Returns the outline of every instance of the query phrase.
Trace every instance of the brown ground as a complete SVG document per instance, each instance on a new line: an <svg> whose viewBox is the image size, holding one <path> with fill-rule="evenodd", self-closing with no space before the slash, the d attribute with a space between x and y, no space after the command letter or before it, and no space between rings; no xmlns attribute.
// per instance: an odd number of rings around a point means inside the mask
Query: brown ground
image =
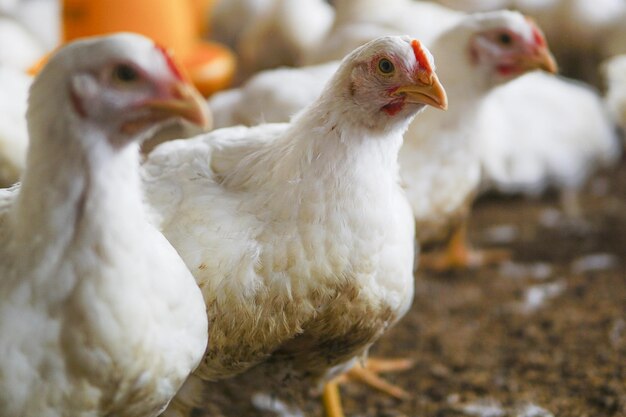
<svg viewBox="0 0 626 417"><path fill-rule="evenodd" d="M417 361L414 369L388 377L413 395L405 402L396 401L355 384L343 386L346 416L373 417L435 417L473 415L483 416L542 417L550 415L561 417L626 417L626 164L624 160L619 168L593 181L584 194L582 202L587 224L582 225L564 221L556 198L545 198L539 201L488 198L479 202L473 216L470 235L475 243L485 246L492 245L495 228L505 226L517 232L511 242L501 246L513 249L513 265L483 269L468 273L435 275L418 271L415 302L410 313L375 346L371 355L406 356ZM552 291L552 298L533 310L523 305L527 292L530 287ZM522 408L531 404L544 408L542 412L524 414Z"/></svg>
<svg viewBox="0 0 626 417"><path fill-rule="evenodd" d="M374 346L370 356L407 357L415 360L414 368L387 378L411 393L410 400L395 400L357 383L349 383L341 387L346 417L448 417L465 416L500 417L626 417L626 160L620 167L593 180L582 196L584 221L572 222L564 217L554 196L532 201L520 198L484 198L476 205L469 235L478 246L497 246L512 249L512 264L469 272L440 275L417 272L415 304L402 321ZM241 388L220 382L213 405L235 417L268 415L257 411L232 411L243 401L234 400ZM533 307L524 301L531 293L548 294L547 299ZM307 416L322 417L320 401L310 401Z"/></svg>

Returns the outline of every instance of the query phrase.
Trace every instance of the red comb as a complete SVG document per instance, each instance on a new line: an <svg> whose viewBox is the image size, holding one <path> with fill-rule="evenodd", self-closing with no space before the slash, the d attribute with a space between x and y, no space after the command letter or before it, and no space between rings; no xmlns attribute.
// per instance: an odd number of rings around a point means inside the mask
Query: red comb
<svg viewBox="0 0 626 417"><path fill-rule="evenodd" d="M432 71L432 68L428 59L419 41L413 39L411 43L416 60L423 69L427 71Z"/></svg>
<svg viewBox="0 0 626 417"><path fill-rule="evenodd" d="M181 81L185 80L184 79L181 71L174 61L171 55L168 51L167 49L160 45L156 45L156 47L162 54L163 55L168 66L175 76L175 77Z"/></svg>
<svg viewBox="0 0 626 417"><path fill-rule="evenodd" d="M534 43L538 46L545 46L546 44L545 38L537 26L535 22L531 17L525 16L526 20L530 25L532 28L533 39Z"/></svg>
<svg viewBox="0 0 626 417"><path fill-rule="evenodd" d="M545 40L543 36L537 27L533 25L533 36L535 44L537 44L539 46L545 46Z"/></svg>

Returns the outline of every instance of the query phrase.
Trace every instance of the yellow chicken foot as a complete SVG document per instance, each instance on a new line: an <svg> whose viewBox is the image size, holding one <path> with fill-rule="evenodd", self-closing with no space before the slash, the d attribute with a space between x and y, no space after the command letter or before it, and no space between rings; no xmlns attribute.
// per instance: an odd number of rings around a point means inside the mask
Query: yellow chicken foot
<svg viewBox="0 0 626 417"><path fill-rule="evenodd" d="M327 417L344 417L343 411L340 398L339 385L351 381L357 381L365 384L392 397L399 399L406 399L410 397L409 393L403 389L388 382L381 378L378 374L380 373L404 371L411 368L415 363L409 359L377 359L373 358L367 360L365 366L358 363L354 366L346 373L332 380L325 385L323 395L323 400Z"/></svg>
<svg viewBox="0 0 626 417"><path fill-rule="evenodd" d="M368 359L364 367L359 362L347 372L344 377L349 380L355 380L365 384L392 397L399 399L406 399L411 396L403 389L390 383L379 376L379 373L394 372L404 371L411 368L415 363L409 359Z"/></svg>
<svg viewBox="0 0 626 417"><path fill-rule="evenodd" d="M511 256L510 251L502 249L484 249L480 250L472 249L467 240L467 223L463 221L463 224L456 230L443 251L424 254L420 256L419 267L438 272L443 272L455 269L468 269L481 267L487 265L497 264L509 259Z"/></svg>
<svg viewBox="0 0 626 417"><path fill-rule="evenodd" d="M322 396L325 411L327 417L344 417L343 408L342 409L340 394L338 384L338 379L342 377L339 377L332 380L325 384Z"/></svg>

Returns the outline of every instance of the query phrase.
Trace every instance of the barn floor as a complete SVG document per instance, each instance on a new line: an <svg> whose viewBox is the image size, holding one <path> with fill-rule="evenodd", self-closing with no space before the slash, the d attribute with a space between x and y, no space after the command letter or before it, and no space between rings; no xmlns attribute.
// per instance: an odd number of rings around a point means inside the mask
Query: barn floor
<svg viewBox="0 0 626 417"><path fill-rule="evenodd" d="M417 271L415 303L408 314L374 346L370 356L407 357L416 361L411 370L391 375L387 378L410 392L413 398L403 401L395 400L357 383L347 383L341 387L347 417L626 417L626 163L625 159L618 168L594 179L581 197L585 221L572 221L565 218L555 195L536 200L490 197L479 200L473 215L469 234L477 246L505 247L512 250L512 261L500 266L463 273L436 275ZM209 404L221 410L210 415L241 417L270 415L257 410L235 411L243 402L234 398L241 385L220 381ZM323 417L318 400L307 403L307 417Z"/></svg>

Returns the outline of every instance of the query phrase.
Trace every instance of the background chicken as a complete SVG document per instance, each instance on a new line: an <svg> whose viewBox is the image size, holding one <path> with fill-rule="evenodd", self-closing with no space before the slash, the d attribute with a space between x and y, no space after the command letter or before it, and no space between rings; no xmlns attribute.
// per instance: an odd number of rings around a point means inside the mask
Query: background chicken
<svg viewBox="0 0 626 417"><path fill-rule="evenodd" d="M15 183L24 169L26 161L26 152L28 144L28 135L25 116L26 112L28 90L32 81L30 76L26 75L20 70L7 66L0 66L0 112L0 187L7 187Z"/></svg>
<svg viewBox="0 0 626 417"><path fill-rule="evenodd" d="M316 48L329 29L334 19L334 10L325 0L222 0L217 2L216 9L212 15L213 27L211 34L217 39L225 41L236 50L240 58L240 78L244 79L260 70L286 65L300 65L304 56L310 49Z"/></svg>
<svg viewBox="0 0 626 417"><path fill-rule="evenodd" d="M626 33L624 22L626 22L626 3L622 0L600 0L593 2L585 0L502 0L486 1L440 0L440 2L452 8L468 11L491 10L506 8L516 9L536 19L544 31L564 74L598 83L597 65L598 61L614 54L626 52Z"/></svg>
<svg viewBox="0 0 626 417"><path fill-rule="evenodd" d="M472 138L480 105L486 96L495 86L538 68L553 72L556 68L542 34L534 24L519 13L501 11L488 13L469 15L458 24L442 34L433 42L432 50L440 58L442 79L447 83L450 100L450 111L445 113L429 112L424 113L424 124L409 127L400 154L401 175L416 219L416 239L423 244L441 241L454 231L446 252L426 254L421 260L424 265L437 269L474 266L501 258L501 253L475 252L465 248L466 223L471 205L479 185L481 173L478 145Z"/></svg>
<svg viewBox="0 0 626 417"><path fill-rule="evenodd" d="M318 99L289 124L273 124L222 129L191 140L170 142L153 151L144 166L145 180L150 202L160 214L162 230L185 260L204 293L211 321L210 346L196 376L210 381L248 371L247 380L261 389L279 390L277 394L296 393L350 365L355 357L363 356L374 341L405 313L412 299L413 277L413 219L398 180L397 153L402 141L402 134L415 114L428 104L445 109L446 96L436 77L431 56L417 41L406 37L384 37L368 43L347 56ZM183 396L171 406L171 415L189 415L193 402ZM203 407L202 398L195 398L196 406Z"/></svg>
<svg viewBox="0 0 626 417"><path fill-rule="evenodd" d="M169 56L149 40L135 35L119 35L74 43L56 53L33 84L29 100L28 125L31 138L26 171L20 187L0 191L0 413L3 417L108 415L142 417L158 415L198 363L206 346L207 324L204 303L189 271L170 244L149 222L142 199L138 167L138 141L155 128L181 116L200 124L205 119L196 93L182 81Z"/></svg>
<svg viewBox="0 0 626 417"><path fill-rule="evenodd" d="M60 32L59 28L60 24L58 17L59 13L60 1L52 0L5 0L0 2L0 65L23 70L27 69L36 62L47 52L57 45Z"/></svg>
<svg viewBox="0 0 626 417"><path fill-rule="evenodd" d="M594 89L581 83L541 73L531 73L491 93L481 108L479 125L475 131L484 172L484 187L508 194L520 192L534 197L552 187L561 193L564 209L573 219L582 215L576 195L598 169L610 166L619 159L621 147L614 126L607 113L600 97Z"/></svg>
<svg viewBox="0 0 626 417"><path fill-rule="evenodd" d="M336 71L339 66L339 61L331 61L323 64L296 68L281 68L259 72L244 83L240 88L232 89L217 93L210 98L208 103L214 118L215 128L232 126L240 124L252 126L262 123L279 122L287 122L291 117L317 99L326 83Z"/></svg>

